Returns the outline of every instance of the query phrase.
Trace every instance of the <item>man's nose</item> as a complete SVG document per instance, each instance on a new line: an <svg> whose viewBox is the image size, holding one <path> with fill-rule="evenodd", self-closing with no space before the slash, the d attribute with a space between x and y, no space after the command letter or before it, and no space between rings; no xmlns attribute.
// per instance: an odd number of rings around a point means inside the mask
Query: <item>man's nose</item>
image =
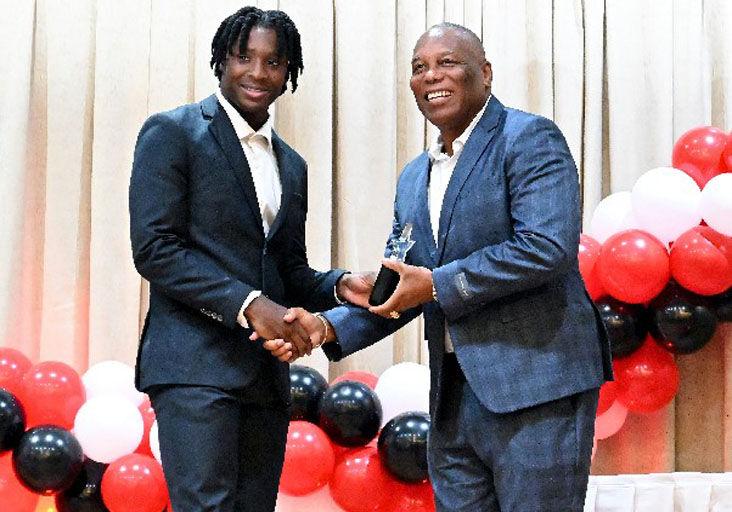
<svg viewBox="0 0 732 512"><path fill-rule="evenodd" d="M264 68L264 64L257 59L253 59L249 67L249 75L254 78L261 78L265 76Z"/></svg>
<svg viewBox="0 0 732 512"><path fill-rule="evenodd" d="M442 78L442 73L434 67L430 67L426 70L425 75L425 80L431 82L437 81Z"/></svg>

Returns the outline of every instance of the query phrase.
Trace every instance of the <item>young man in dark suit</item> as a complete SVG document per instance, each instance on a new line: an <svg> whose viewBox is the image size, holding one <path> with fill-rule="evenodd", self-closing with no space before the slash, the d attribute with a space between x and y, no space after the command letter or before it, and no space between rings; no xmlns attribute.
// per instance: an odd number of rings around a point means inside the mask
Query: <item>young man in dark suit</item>
<svg viewBox="0 0 732 512"><path fill-rule="evenodd" d="M328 326L306 317L303 310L294 310L287 319L301 319L309 331L328 337L323 350L334 361L374 343L423 312L430 356L432 422L428 448L429 469L438 512L582 512L588 477L599 386L612 376L607 335L578 272L577 257L580 228L579 187L576 167L561 132L550 120L503 106L491 92L492 70L478 37L465 27L444 23L431 28L419 39L413 52L411 88L421 112L441 133L428 149L405 167L397 185L392 240L410 223L415 244L404 262L385 260L383 264L401 274L397 289L386 303L369 311L344 305L324 313ZM289 344L271 343L265 345L282 359L295 357Z"/></svg>
<svg viewBox="0 0 732 512"><path fill-rule="evenodd" d="M245 7L223 21L213 39L211 64L221 88L205 100L150 117L141 129L135 152L129 196L133 258L139 273L150 282L150 307L142 334L137 363L137 386L150 395L157 417L163 466L175 512L236 511L271 512L274 508L288 425L289 381L288 365L271 357L261 344L249 341L254 329L263 339L285 338L298 356L311 352L312 341L300 322L283 323L287 306L299 305L314 311L335 307L341 299L364 305L371 286L360 276L339 271L317 272L308 266L305 244L305 222L307 207L307 177L305 161L274 133L267 108L292 84L293 92L303 68L299 32L286 13Z"/></svg>

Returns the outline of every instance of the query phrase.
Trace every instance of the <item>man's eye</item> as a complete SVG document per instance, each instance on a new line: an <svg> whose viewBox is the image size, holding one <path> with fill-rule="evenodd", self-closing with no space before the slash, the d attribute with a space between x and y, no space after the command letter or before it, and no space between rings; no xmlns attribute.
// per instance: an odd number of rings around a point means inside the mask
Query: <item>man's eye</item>
<svg viewBox="0 0 732 512"><path fill-rule="evenodd" d="M416 64L412 66L412 73L413 75L421 73L424 69L424 65L422 64Z"/></svg>
<svg viewBox="0 0 732 512"><path fill-rule="evenodd" d="M456 61L454 61L450 59L445 59L441 61L441 64L444 66L452 66L456 64Z"/></svg>
<svg viewBox="0 0 732 512"><path fill-rule="evenodd" d="M249 61L249 57L245 55L239 55L238 58L239 61L242 62L247 62Z"/></svg>
<svg viewBox="0 0 732 512"><path fill-rule="evenodd" d="M280 65L280 61L271 59L268 61L268 65L272 67L277 67Z"/></svg>

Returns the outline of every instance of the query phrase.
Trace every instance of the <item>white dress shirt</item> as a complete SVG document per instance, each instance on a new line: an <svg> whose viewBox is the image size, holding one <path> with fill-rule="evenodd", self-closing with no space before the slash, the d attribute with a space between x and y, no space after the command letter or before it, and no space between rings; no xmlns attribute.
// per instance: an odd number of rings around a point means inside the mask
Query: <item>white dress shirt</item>
<svg viewBox="0 0 732 512"><path fill-rule="evenodd" d="M271 117L256 131L250 126L227 99L223 95L220 90L216 90L216 95L220 104L232 123L249 165L254 184L262 219L264 234L267 235L280 208L282 191L277 161L272 146L272 128ZM244 311L254 299L261 295L261 290L255 290L249 294L240 309L237 322L245 328L249 327Z"/></svg>
<svg viewBox="0 0 732 512"><path fill-rule="evenodd" d="M428 150L428 155L432 163L428 190L430 218L435 243L437 246L440 215L445 193L459 158L467 141L475 127L483 115L489 100L490 95L482 109L478 112L464 132L454 140L452 146L453 154L449 155L443 152L443 142L441 136L437 136L432 142ZM455 351L446 324L445 329L445 351L450 353Z"/></svg>

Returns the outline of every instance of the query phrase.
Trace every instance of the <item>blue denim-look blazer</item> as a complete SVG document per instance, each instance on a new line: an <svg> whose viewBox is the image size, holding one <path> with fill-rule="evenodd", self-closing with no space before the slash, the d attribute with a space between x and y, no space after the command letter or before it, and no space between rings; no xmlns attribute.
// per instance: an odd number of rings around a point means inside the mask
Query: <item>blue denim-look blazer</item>
<svg viewBox="0 0 732 512"><path fill-rule="evenodd" d="M329 358L337 360L372 344L423 313L431 367L431 403L433 408L441 392L440 371L444 352L445 324L449 330L456 356L470 386L484 406L495 413L511 412L599 386L612 377L610 350L603 324L583 285L576 263L580 231L579 176L563 135L551 120L505 107L493 96L462 151L444 197L435 245L428 207L430 160L424 152L403 169L397 187L391 237L397 237L406 223L412 223L415 245L408 254L407 263L432 269L438 300L404 313L399 320L385 319L353 307L339 307L325 313L337 333L338 343L325 345Z"/></svg>

